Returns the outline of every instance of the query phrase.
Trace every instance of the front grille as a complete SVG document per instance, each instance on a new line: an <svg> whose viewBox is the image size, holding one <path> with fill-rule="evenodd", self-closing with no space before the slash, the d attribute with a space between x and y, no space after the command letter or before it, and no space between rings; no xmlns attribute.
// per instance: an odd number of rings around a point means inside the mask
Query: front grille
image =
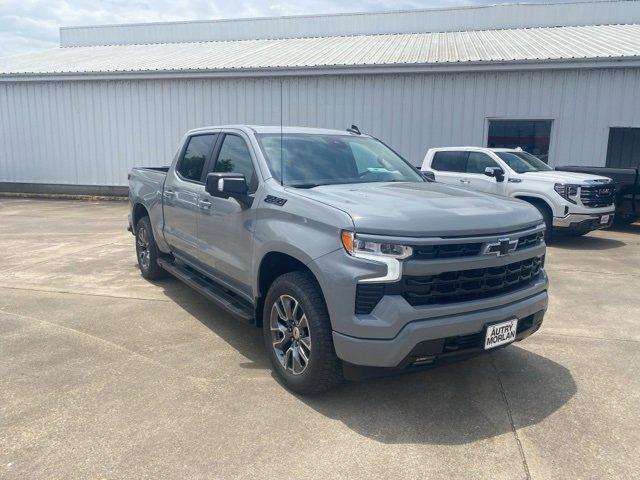
<svg viewBox="0 0 640 480"><path fill-rule="evenodd" d="M462 243L460 244L451 244L429 245L413 246L413 252L412 259L425 260L435 259L454 258L473 256L479 255L483 243Z"/></svg>
<svg viewBox="0 0 640 480"><path fill-rule="evenodd" d="M520 237L517 245L516 250L517 251L532 247L540 244L543 240L544 236L544 231L539 232Z"/></svg>
<svg viewBox="0 0 640 480"><path fill-rule="evenodd" d="M609 185L587 186L582 186L581 189L580 196L582 204L586 206L595 208L609 206L614 203L615 191L614 185L608 184Z"/></svg>
<svg viewBox="0 0 640 480"><path fill-rule="evenodd" d="M486 298L507 293L530 283L539 275L543 262L543 257L536 257L502 266L447 272L436 275L413 277L407 276L402 279L402 296L413 306L424 305L445 304Z"/></svg>
<svg viewBox="0 0 640 480"><path fill-rule="evenodd" d="M371 313L380 300L386 295L402 295L412 306L447 304L472 300L488 298L508 293L531 283L537 278L544 263L544 255L512 263L504 266L455 271L426 276L404 276L400 282L381 284L359 284L356 289L355 314L367 314Z"/></svg>

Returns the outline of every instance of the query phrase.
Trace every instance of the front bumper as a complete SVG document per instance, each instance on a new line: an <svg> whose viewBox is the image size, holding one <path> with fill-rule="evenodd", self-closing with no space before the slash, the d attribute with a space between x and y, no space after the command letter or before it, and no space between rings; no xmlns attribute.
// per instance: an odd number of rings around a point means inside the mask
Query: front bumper
<svg viewBox="0 0 640 480"><path fill-rule="evenodd" d="M566 231L586 232L598 229L607 228L612 225L614 218L614 211L613 210L604 213L580 214L571 213L564 217L554 217L553 222L554 228L562 229ZM609 218L606 223L601 223L602 216L608 216Z"/></svg>
<svg viewBox="0 0 640 480"><path fill-rule="evenodd" d="M470 336L480 334L486 325L517 317L520 325L527 325L527 319L535 318L535 323L525 330L517 332L520 340L539 328L548 303L548 296L545 290L530 297L496 308L409 322L393 339L373 339L352 337L333 331L333 339L337 356L347 363L360 366L391 368L401 368L413 362L412 357L433 357L434 361L448 352L444 350L446 342L453 338ZM463 353L480 353L476 351ZM422 351L423 346L428 350Z"/></svg>

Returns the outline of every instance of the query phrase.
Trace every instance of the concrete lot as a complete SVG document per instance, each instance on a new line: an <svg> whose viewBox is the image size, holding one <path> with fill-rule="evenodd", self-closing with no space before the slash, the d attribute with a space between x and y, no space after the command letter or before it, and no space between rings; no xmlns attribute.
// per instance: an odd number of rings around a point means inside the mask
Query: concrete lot
<svg viewBox="0 0 640 480"><path fill-rule="evenodd" d="M127 204L119 202L52 201L5 198L0 203L0 478L15 479L122 478L475 478L512 479L640 478L640 225L559 241L549 249L547 264L552 283L550 308L541 331L526 341L483 357L421 373L346 385L319 398L301 398L286 391L273 379L258 330L236 321L172 278L154 285L142 279L136 267L132 236L125 231Z"/></svg>

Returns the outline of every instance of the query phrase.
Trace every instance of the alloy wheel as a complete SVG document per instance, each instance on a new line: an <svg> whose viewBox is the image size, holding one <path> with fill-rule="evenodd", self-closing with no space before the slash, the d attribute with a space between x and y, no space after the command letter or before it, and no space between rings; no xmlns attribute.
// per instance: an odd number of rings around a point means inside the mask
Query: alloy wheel
<svg viewBox="0 0 640 480"><path fill-rule="evenodd" d="M281 295L273 304L270 316L270 327L273 347L278 359L285 370L296 375L302 374L308 366L311 353L311 334L307 317L300 304L296 299L289 295Z"/></svg>
<svg viewBox="0 0 640 480"><path fill-rule="evenodd" d="M149 241L148 234L145 227L141 226L138 230L136 238L136 243L138 259L141 266L144 270L148 270L150 263L150 258Z"/></svg>

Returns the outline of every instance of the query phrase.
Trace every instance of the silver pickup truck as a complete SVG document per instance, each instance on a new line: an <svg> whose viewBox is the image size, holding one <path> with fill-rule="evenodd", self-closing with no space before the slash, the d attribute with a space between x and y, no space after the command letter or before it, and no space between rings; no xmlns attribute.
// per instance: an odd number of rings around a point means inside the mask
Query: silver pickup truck
<svg viewBox="0 0 640 480"><path fill-rule="evenodd" d="M266 348L276 374L288 388L301 393L313 393L329 389L344 379L427 367L469 356L520 340L539 329L547 306L547 277L544 271L544 227L540 213L526 202L487 195L431 181L382 142L353 128L347 131L238 125L196 129L186 134L170 168L135 168L129 173L131 209L128 228L135 234L138 264L145 279L157 279L169 272L236 316L262 328Z"/></svg>

